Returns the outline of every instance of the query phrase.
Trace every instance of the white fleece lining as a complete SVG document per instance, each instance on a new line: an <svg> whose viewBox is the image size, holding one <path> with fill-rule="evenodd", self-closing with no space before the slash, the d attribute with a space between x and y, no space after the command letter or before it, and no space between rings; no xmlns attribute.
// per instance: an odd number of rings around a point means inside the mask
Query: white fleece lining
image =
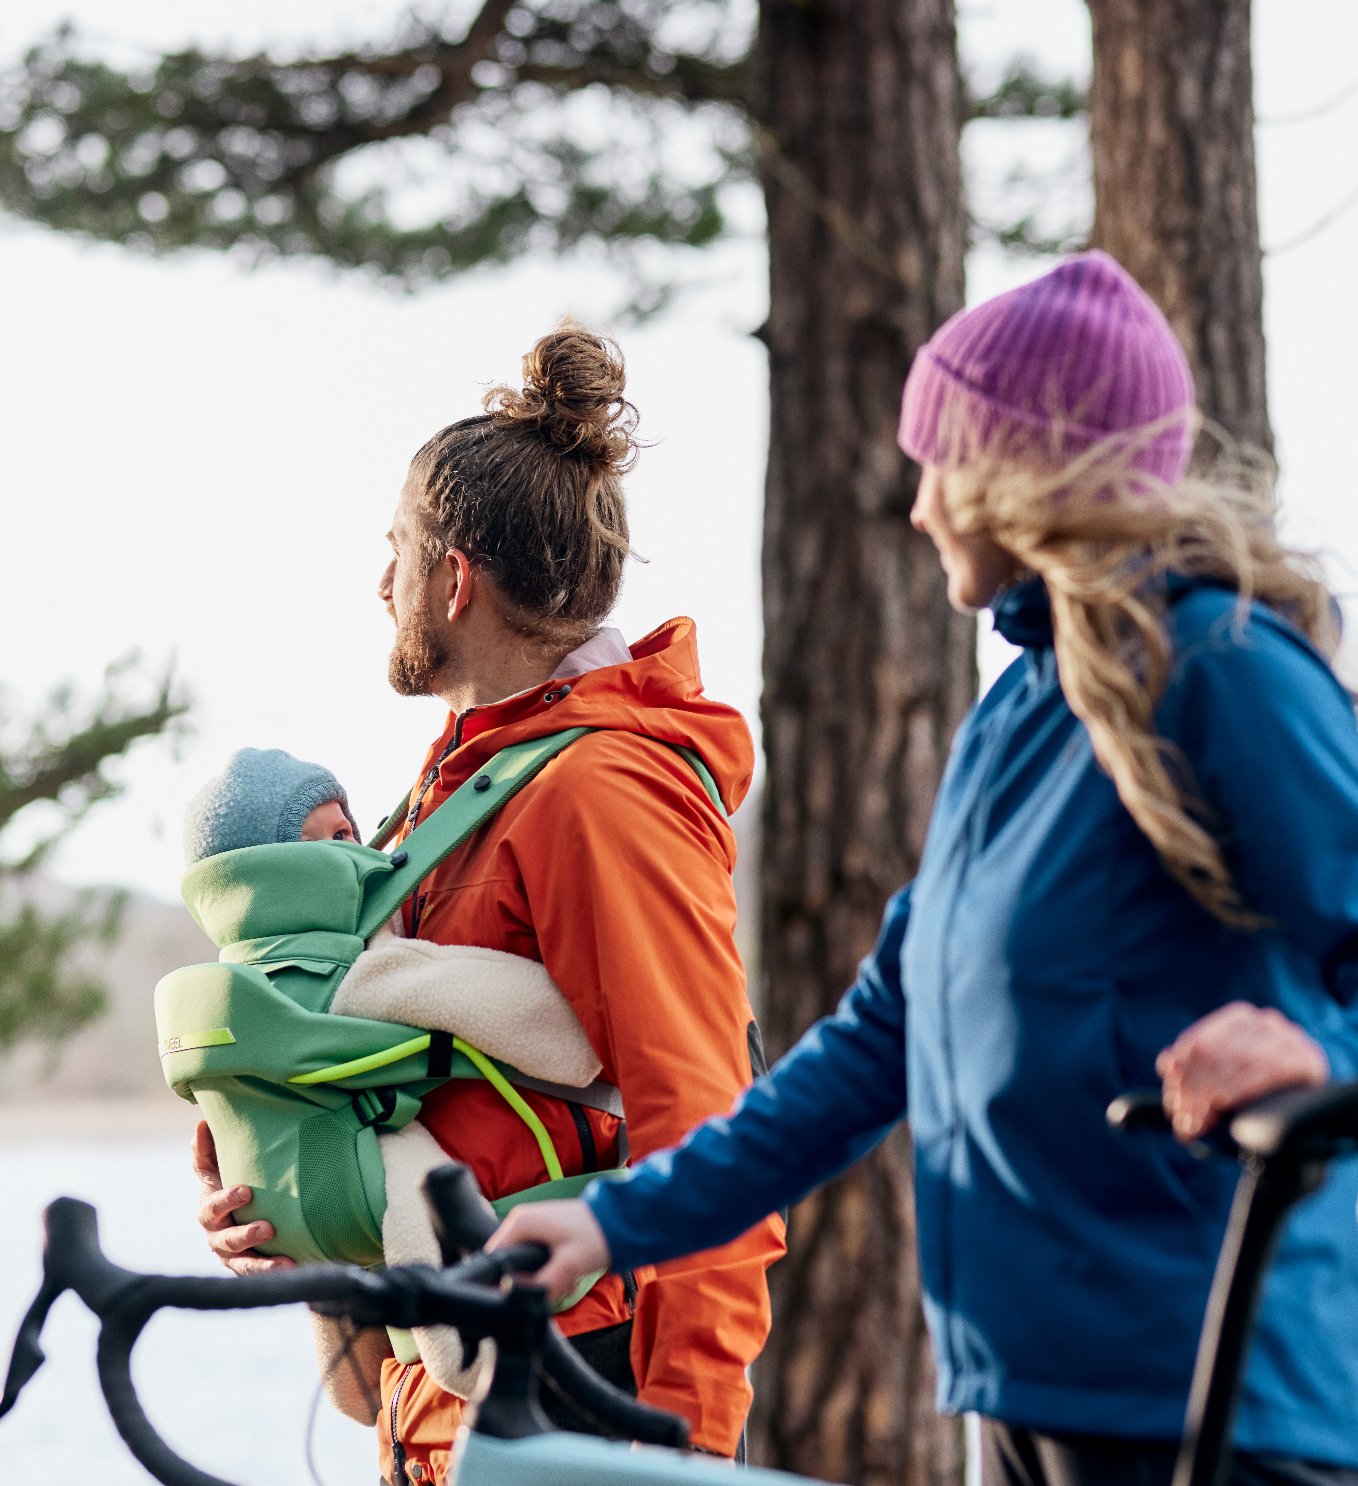
<svg viewBox="0 0 1358 1486"><path fill-rule="evenodd" d="M342 981L328 1009L336 1014L449 1032L534 1078L583 1090L596 1079L603 1069L573 1009L541 963L483 947L447 946L401 937L399 916L375 932ZM429 1130L417 1120L399 1131L378 1136L384 1164L387 1203L381 1227L386 1264L441 1264L440 1250L420 1186L426 1174L450 1159ZM413 1334L426 1370L439 1386L463 1399L473 1398L488 1381L494 1358L494 1343L485 1339L468 1367L460 1337L455 1327L414 1328Z"/></svg>
<svg viewBox="0 0 1358 1486"><path fill-rule="evenodd" d="M573 1009L540 962L484 947L439 945L423 940L400 939L379 931L352 965L335 994L330 1009L332 1013L455 1033L478 1049L536 1078L577 1088L587 1087L603 1069Z"/></svg>
<svg viewBox="0 0 1358 1486"><path fill-rule="evenodd" d="M386 1182L387 1202L382 1224L384 1258L387 1265L424 1264L441 1267L440 1249L420 1186L428 1171L447 1163L450 1159L426 1127L416 1120L401 1130L379 1136ZM464 1365L464 1350L459 1333L452 1326L414 1327L413 1334L426 1370L439 1386L465 1400L475 1397L484 1367L493 1367L494 1343L484 1339L469 1367Z"/></svg>

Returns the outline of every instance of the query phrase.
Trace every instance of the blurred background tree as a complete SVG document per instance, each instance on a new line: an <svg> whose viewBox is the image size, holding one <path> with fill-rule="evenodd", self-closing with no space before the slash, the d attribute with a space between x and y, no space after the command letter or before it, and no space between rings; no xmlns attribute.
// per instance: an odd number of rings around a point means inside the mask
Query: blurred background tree
<svg viewBox="0 0 1358 1486"><path fill-rule="evenodd" d="M104 771L107 762L124 756L142 739L175 735L189 706L167 675L149 700L136 700L132 674L135 659L109 666L101 696L82 705L68 685L55 689L34 717L20 718L8 707L0 708L0 841L32 806L45 813L48 829L34 831L18 856L0 857L0 1054L27 1037L54 1044L101 1014L106 996L100 979L83 966L82 949L114 943L120 931L124 894L83 892L72 909L51 914L33 899L33 876L55 848L98 803L117 797L123 786Z"/></svg>
<svg viewBox="0 0 1358 1486"><path fill-rule="evenodd" d="M1233 437L1270 452L1273 446L1266 396L1262 263L1256 185L1250 0L1089 0L1093 31L1093 72L1090 89L1090 125L1096 207L1090 242L1118 259L1159 304L1186 350L1203 412Z"/></svg>

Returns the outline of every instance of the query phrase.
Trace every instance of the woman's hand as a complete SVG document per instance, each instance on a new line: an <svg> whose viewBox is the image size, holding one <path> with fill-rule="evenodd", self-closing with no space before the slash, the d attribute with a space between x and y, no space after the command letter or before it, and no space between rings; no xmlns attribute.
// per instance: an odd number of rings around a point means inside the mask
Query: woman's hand
<svg viewBox="0 0 1358 1486"><path fill-rule="evenodd" d="M1171 1046L1160 1052L1155 1066L1163 1085L1164 1107L1179 1141L1188 1143L1212 1129L1224 1113L1282 1088L1303 1086L1320 1087L1329 1082L1330 1070L1325 1053L1311 1037L1276 1010L1236 1001L1220 1008L1187 1028Z"/></svg>
<svg viewBox="0 0 1358 1486"><path fill-rule="evenodd" d="M581 1200L555 1200L523 1204L513 1209L485 1246L488 1251L528 1241L539 1243L551 1250L549 1261L534 1277L536 1282L546 1286L551 1300L555 1302L567 1296L583 1277L610 1268L611 1256L603 1232L589 1207Z"/></svg>
<svg viewBox="0 0 1358 1486"><path fill-rule="evenodd" d="M254 1246L275 1237L273 1226L264 1220L243 1225L233 1225L231 1219L235 1210L248 1204L252 1198L251 1188L241 1186L223 1190L213 1137L206 1122L200 1120L191 1139L191 1162L201 1185L198 1219L207 1236L209 1246L223 1264L238 1275L250 1275L295 1268L292 1259L258 1254Z"/></svg>

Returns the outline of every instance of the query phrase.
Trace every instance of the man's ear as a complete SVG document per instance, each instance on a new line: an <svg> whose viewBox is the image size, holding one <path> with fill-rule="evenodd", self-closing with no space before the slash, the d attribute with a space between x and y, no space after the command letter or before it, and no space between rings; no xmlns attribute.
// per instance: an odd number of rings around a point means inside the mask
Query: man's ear
<svg viewBox="0 0 1358 1486"><path fill-rule="evenodd" d="M453 623L471 602L473 586L471 566L467 557L460 549L452 548L447 554L444 560L450 584L448 595L447 618L449 623Z"/></svg>

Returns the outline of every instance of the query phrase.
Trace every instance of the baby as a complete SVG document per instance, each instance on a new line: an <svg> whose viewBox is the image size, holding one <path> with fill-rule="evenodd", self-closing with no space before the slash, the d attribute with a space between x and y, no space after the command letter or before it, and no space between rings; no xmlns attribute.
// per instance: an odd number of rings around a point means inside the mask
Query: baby
<svg viewBox="0 0 1358 1486"><path fill-rule="evenodd" d="M244 748L231 755L222 774L205 785L191 801L186 812L184 842L186 865L231 850L290 841L334 840L355 842L361 839L344 790L336 777L323 766L301 762L283 750Z"/></svg>
<svg viewBox="0 0 1358 1486"><path fill-rule="evenodd" d="M539 962L482 947L441 945L403 938L399 911L373 935L345 972L329 1001L311 1008L321 1012L449 1033L509 1068L511 1082L577 1100L602 1069L575 1012ZM339 842L366 856L344 788L327 768L298 760L282 750L244 749L232 755L223 771L193 798L186 813L184 836L186 865L191 869L206 859L250 848L306 842ZM387 1203L381 1221L382 1257L387 1264L439 1263L439 1250L420 1191L423 1176L449 1156L417 1118L403 1128L379 1135ZM446 1327L417 1329L412 1342L392 1334L399 1361L421 1356L436 1382L465 1397L474 1385L475 1363L468 1368L457 1335ZM185 899L201 922L206 908L201 869L185 878ZM324 1356L334 1340L317 1332ZM224 945L223 960L235 958Z"/></svg>

